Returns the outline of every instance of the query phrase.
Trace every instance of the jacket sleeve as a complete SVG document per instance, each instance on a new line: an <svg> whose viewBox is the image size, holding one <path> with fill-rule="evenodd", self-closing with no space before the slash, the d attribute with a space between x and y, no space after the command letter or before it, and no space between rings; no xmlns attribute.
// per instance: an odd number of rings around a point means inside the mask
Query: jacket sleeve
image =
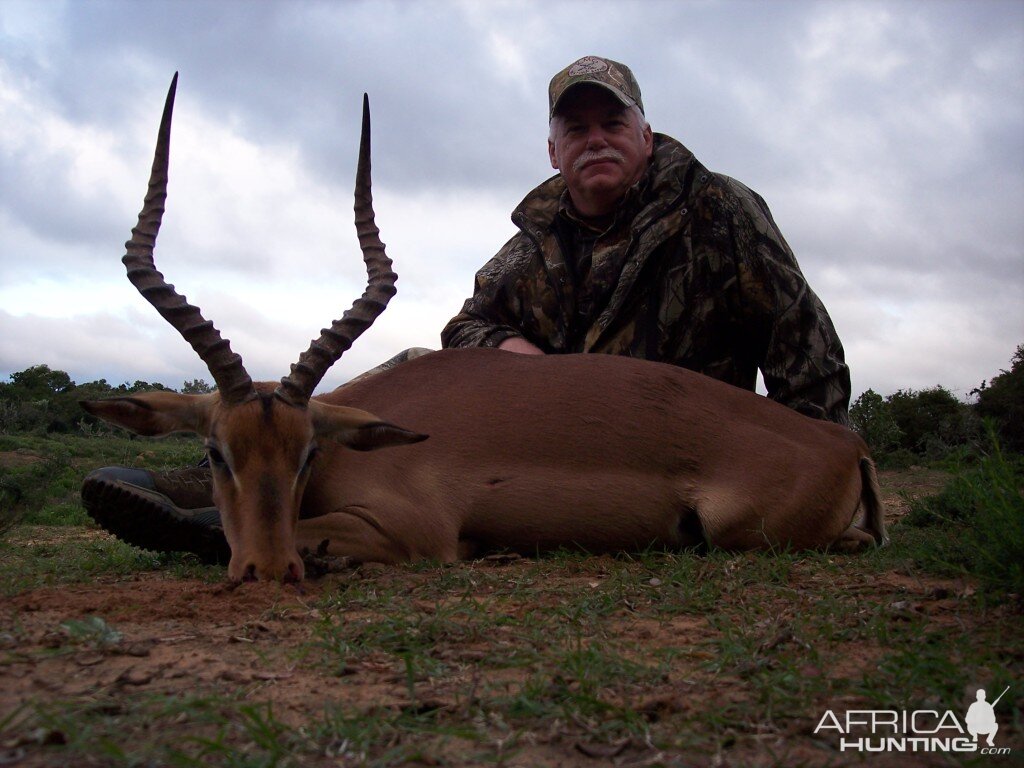
<svg viewBox="0 0 1024 768"><path fill-rule="evenodd" d="M850 376L839 337L824 305L808 284L791 250L778 229L764 200L743 185L729 178L736 202L732 225L741 312L747 335L758 347L755 351L769 397L808 416L847 424L850 395Z"/></svg>
<svg viewBox="0 0 1024 768"><path fill-rule="evenodd" d="M476 274L473 295L466 300L461 311L449 321L441 333L441 343L444 348L457 347L496 347L507 338L524 335L521 324L522 311L520 293L524 264L529 258L529 240L520 232L506 243L498 253Z"/></svg>

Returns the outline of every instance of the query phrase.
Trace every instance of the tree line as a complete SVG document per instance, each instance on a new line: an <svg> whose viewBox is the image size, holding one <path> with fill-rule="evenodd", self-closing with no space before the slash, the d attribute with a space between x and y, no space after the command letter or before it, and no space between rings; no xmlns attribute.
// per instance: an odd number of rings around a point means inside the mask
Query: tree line
<svg viewBox="0 0 1024 768"><path fill-rule="evenodd" d="M870 389L861 394L850 407L851 425L867 442L880 466L899 467L921 460L940 460L958 452L988 442L987 431L989 425L1004 448L1017 453L1024 453L1024 344L1017 347L1009 370L1004 370L972 391L974 402L964 403L942 386L921 390L900 390L884 398Z"/></svg>
<svg viewBox="0 0 1024 768"><path fill-rule="evenodd" d="M964 402L943 386L920 390L900 390L885 397L869 389L854 401L850 410L851 425L867 441L880 465L897 467L920 461L941 460L956 452L985 441L985 424L990 423L1005 449L1024 454L1024 347L1024 343L1016 349L1009 370L1004 370L972 391L973 402ZM113 386L104 379L77 385L67 373L42 364L10 375L10 382L0 382L0 433L34 432L43 433L95 432L108 429L97 419L81 410L77 401L159 390L198 394L214 391L214 387L201 379L184 382L178 391L161 384L139 381Z"/></svg>
<svg viewBox="0 0 1024 768"><path fill-rule="evenodd" d="M161 384L137 380L133 383L127 382L114 386L105 379L79 384L75 383L65 371L51 369L47 364L40 364L9 375L9 382L0 382L0 434L23 433L59 433L82 432L87 434L107 430L102 421L84 411L78 401L128 395L153 391L178 391L188 394L202 394L214 391L215 387L200 379L184 382L179 391Z"/></svg>

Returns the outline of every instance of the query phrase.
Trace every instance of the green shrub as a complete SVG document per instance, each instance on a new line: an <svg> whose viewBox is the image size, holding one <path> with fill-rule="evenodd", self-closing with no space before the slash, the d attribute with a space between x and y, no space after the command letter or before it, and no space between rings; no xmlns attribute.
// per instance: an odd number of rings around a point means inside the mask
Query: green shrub
<svg viewBox="0 0 1024 768"><path fill-rule="evenodd" d="M876 457L886 455L898 447L903 434L893 417L888 403L877 393L869 388L857 398L850 408L850 425L862 437Z"/></svg>
<svg viewBox="0 0 1024 768"><path fill-rule="evenodd" d="M1019 345L1012 359L1010 371L1004 370L987 385L983 382L980 388L974 392L978 395L977 410L982 417L991 418L996 421L1002 444L1010 450L1024 453L1024 345Z"/></svg>
<svg viewBox="0 0 1024 768"><path fill-rule="evenodd" d="M69 453L57 447L52 454L19 466L0 466L0 507L3 511L0 530L5 529L20 521L36 522L35 517L57 497L66 497L75 480L74 473L69 464Z"/></svg>
<svg viewBox="0 0 1024 768"><path fill-rule="evenodd" d="M979 423L970 406L960 401L948 390L940 385L926 390L900 390L887 398L888 412L900 431L899 446L928 460L939 460L945 458L951 450L976 440L979 434Z"/></svg>
<svg viewBox="0 0 1024 768"><path fill-rule="evenodd" d="M974 407L957 399L950 391L940 386L923 390L900 390L885 398L869 389L855 400L850 409L850 425L867 443L879 467L885 469L903 469L918 463L946 462L967 450L975 447L981 434L979 417Z"/></svg>
<svg viewBox="0 0 1024 768"><path fill-rule="evenodd" d="M83 525L88 520L80 502L80 488L86 474L96 468L110 465L141 467L157 471L194 466L203 455L202 444L193 437L179 436L157 439L122 434L113 436L49 433L45 434L0 435L0 453L8 454L0 465L0 532L18 522L35 525Z"/></svg>
<svg viewBox="0 0 1024 768"><path fill-rule="evenodd" d="M51 369L44 363L10 375L10 382L0 382L0 434L69 434L78 431L89 433L102 432L101 421L83 410L78 403L82 400L95 399L153 391L169 391L165 385L138 380L133 383L126 382L115 387L104 379L77 385L66 372ZM211 386L198 379L184 384L188 392L211 391Z"/></svg>
<svg viewBox="0 0 1024 768"><path fill-rule="evenodd" d="M938 495L913 501L905 523L916 526L939 526L948 529L948 546L927 556L927 565L951 567L971 573L996 590L1024 595L1024 458L1003 452L994 433L990 430L991 448L972 465L958 472Z"/></svg>

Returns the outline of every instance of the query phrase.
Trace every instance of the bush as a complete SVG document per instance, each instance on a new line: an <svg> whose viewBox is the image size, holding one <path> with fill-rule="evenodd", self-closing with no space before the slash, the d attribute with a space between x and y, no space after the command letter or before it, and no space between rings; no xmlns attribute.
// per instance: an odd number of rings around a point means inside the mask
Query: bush
<svg viewBox="0 0 1024 768"><path fill-rule="evenodd" d="M104 379L79 385L72 381L66 372L53 370L44 364L11 374L9 383L0 383L0 434L29 433L40 434L53 433L64 434L79 431L94 431L100 420L84 412L79 405L79 400L94 399L153 391L171 391L162 384L138 381L113 387ZM184 383L195 392L210 388L202 379Z"/></svg>
<svg viewBox="0 0 1024 768"><path fill-rule="evenodd" d="M951 566L968 571L996 590L1024 595L1024 473L1024 459L1003 453L994 432L990 431L991 448L974 465L957 473L938 495L914 501L905 522L916 527L940 526L948 529L949 546L944 552L931 554L932 565Z"/></svg>
<svg viewBox="0 0 1024 768"><path fill-rule="evenodd" d="M850 409L850 424L868 444L878 465L886 469L901 469L919 462L933 462L947 460L975 446L980 435L979 420L971 406L958 400L951 392L940 386L924 390L901 390L885 398L869 389L859 396Z"/></svg>
<svg viewBox="0 0 1024 768"><path fill-rule="evenodd" d="M979 434L978 422L970 407L956 398L950 391L940 386L923 390L899 390L887 399L890 416L900 431L899 447L931 460L944 458L950 450L976 440Z"/></svg>
<svg viewBox="0 0 1024 768"><path fill-rule="evenodd" d="M887 402L878 394L869 388L857 398L850 409L850 425L867 443L880 466L884 466L884 458L890 457L900 444L902 432L893 417Z"/></svg>
<svg viewBox="0 0 1024 768"><path fill-rule="evenodd" d="M1019 345L1012 359L1010 371L1004 370L987 385L983 382L980 388L974 392L978 395L978 411L981 416L993 419L997 424L998 433L1004 446L1016 452L1024 452L1024 345Z"/></svg>
<svg viewBox="0 0 1024 768"><path fill-rule="evenodd" d="M36 515L51 501L55 488L59 489L60 496L67 496L69 479L73 479L73 471L70 467L68 451L57 449L54 454L19 466L8 467L0 466L0 532Z"/></svg>

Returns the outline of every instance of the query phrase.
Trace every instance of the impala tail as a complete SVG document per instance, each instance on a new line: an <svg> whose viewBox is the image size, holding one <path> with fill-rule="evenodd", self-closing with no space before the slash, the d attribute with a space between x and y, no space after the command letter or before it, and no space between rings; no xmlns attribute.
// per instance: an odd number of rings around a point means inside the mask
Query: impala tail
<svg viewBox="0 0 1024 768"><path fill-rule="evenodd" d="M877 477L877 470L874 462L869 456L865 456L860 459L860 469L862 481L862 491L861 502L864 513L864 530L872 535L877 545L885 545L890 541L885 529L884 512L884 506L881 499L881 492Z"/></svg>

